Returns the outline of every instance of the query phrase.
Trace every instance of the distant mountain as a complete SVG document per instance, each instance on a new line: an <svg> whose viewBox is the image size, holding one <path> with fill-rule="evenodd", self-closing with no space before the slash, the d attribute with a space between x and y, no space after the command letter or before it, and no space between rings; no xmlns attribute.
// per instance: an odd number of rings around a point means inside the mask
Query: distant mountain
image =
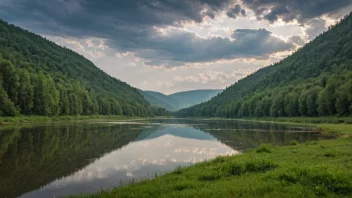
<svg viewBox="0 0 352 198"><path fill-rule="evenodd" d="M291 117L300 116L352 116L352 110L352 14L348 15L336 25L329 27L329 31L325 32L290 56L279 62L262 69L237 82L209 101L180 111L178 115L186 117L196 116L197 117L228 117L232 118L239 117L279 117L287 116Z"/></svg>
<svg viewBox="0 0 352 198"><path fill-rule="evenodd" d="M175 111L192 106L193 105L199 104L208 100L215 96L223 90L217 89L218 90L209 89L207 90L197 90L181 92L175 93L170 95L166 95L158 92L150 91L146 91L138 90L150 104L165 108L166 110L171 111Z"/></svg>
<svg viewBox="0 0 352 198"><path fill-rule="evenodd" d="M12 116L17 114L55 116L56 115L96 115L98 114L109 115L147 116L164 114L166 110L153 108L143 97L137 90L126 83L110 76L97 67L90 61L75 52L49 41L42 37L0 20L0 116Z"/></svg>
<svg viewBox="0 0 352 198"><path fill-rule="evenodd" d="M158 92L150 91L145 91L139 90L139 91L150 104L162 107L169 111L176 111L180 109L179 106L180 106L178 101L175 99L171 97Z"/></svg>
<svg viewBox="0 0 352 198"><path fill-rule="evenodd" d="M207 140L216 140L216 138L208 133L205 133L198 129L188 126L190 127L172 127L165 125L167 126L155 126L151 128L148 128L142 131L138 136L135 141L149 140L161 137L165 135L172 135L172 136L184 138L188 139Z"/></svg>
<svg viewBox="0 0 352 198"><path fill-rule="evenodd" d="M218 89L206 89L204 90L196 90L180 92L169 95L170 97L174 98L178 101L180 105L180 109L186 108L209 100L224 90Z"/></svg>

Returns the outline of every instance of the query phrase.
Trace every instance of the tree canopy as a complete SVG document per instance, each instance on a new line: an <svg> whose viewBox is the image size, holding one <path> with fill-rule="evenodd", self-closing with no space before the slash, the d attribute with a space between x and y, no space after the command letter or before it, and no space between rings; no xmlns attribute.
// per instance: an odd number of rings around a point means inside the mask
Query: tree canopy
<svg viewBox="0 0 352 198"><path fill-rule="evenodd" d="M90 115L94 114L111 115L143 116L158 115L164 115L167 113L165 109L151 106L136 89L121 81L110 76L98 68L91 62L82 56L66 48L61 47L35 34L9 24L0 20L0 112L0 116L11 116L19 114L30 115L44 115L48 116L63 115Z"/></svg>

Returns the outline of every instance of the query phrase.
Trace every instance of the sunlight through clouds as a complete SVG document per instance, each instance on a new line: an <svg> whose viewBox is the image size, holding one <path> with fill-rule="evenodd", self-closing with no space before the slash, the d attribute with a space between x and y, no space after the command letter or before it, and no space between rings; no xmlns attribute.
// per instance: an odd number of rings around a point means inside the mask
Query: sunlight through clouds
<svg viewBox="0 0 352 198"><path fill-rule="evenodd" d="M171 93L187 89L218 88L224 88L240 79L232 72L248 75L248 72L243 72L244 68L235 62L246 62L250 72L278 61L295 51L300 47L324 31L352 9L352 0L341 1L319 0L307 4L306 1L244 0L206 1L202 0L190 1L182 0L175 3L168 0L145 1L139 0L132 0L125 3L118 1L103 3L96 1L68 1L54 0L50 2L35 0L31 1L23 0L17 2L5 0L0 3L0 17L10 22L40 34L60 45L71 49L86 57L107 73L140 89Z"/></svg>

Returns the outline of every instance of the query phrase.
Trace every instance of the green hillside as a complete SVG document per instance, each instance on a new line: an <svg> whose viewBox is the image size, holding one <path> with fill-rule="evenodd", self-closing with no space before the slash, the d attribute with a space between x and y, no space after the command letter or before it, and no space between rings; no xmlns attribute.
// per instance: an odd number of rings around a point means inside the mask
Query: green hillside
<svg viewBox="0 0 352 198"><path fill-rule="evenodd" d="M11 116L19 114L30 115L45 115L49 116L58 115L88 115L97 114L108 115L112 114L117 115L124 115L145 116L165 113L163 109L157 109L150 107L149 103L140 95L136 89L123 82L111 77L98 68L91 62L82 56L68 49L59 46L35 34L9 24L0 20L0 116Z"/></svg>
<svg viewBox="0 0 352 198"><path fill-rule="evenodd" d="M349 15L327 31L287 58L278 63L272 65L261 69L229 87L218 96L207 102L179 111L179 116L191 116L208 117L212 116L221 117L269 117L288 116L292 117L297 116L330 116L334 115L343 116L349 116L352 112L352 15Z"/></svg>
<svg viewBox="0 0 352 198"><path fill-rule="evenodd" d="M169 111L176 111L182 108L180 108L180 106L179 102L175 99L167 95L162 94L162 93L151 91L144 91L140 90L140 92L143 96L150 104L158 106L164 108Z"/></svg>
<svg viewBox="0 0 352 198"><path fill-rule="evenodd" d="M166 95L158 92L150 91L144 91L140 90L140 92L149 103L160 107L164 108L169 111L177 111L181 109L189 107L194 105L199 104L208 100L215 96L223 90L215 90L209 89L207 90L196 90L180 92L175 93L170 95Z"/></svg>

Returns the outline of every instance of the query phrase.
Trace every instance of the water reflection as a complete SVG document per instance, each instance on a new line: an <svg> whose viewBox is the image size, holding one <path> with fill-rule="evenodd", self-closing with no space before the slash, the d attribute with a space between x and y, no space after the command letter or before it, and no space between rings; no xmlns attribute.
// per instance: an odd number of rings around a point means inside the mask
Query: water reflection
<svg viewBox="0 0 352 198"><path fill-rule="evenodd" d="M136 123L87 123L4 129L0 130L0 197L15 197L19 196L26 197L57 197L85 192L96 192L102 189L110 188L135 179L149 177L155 174L171 170L179 166L184 166L222 155L236 154L240 151L255 147L263 143L286 144L292 140L301 142L323 138L317 133L304 133L310 129L263 123L228 121L162 119L163 120L147 120Z"/></svg>

